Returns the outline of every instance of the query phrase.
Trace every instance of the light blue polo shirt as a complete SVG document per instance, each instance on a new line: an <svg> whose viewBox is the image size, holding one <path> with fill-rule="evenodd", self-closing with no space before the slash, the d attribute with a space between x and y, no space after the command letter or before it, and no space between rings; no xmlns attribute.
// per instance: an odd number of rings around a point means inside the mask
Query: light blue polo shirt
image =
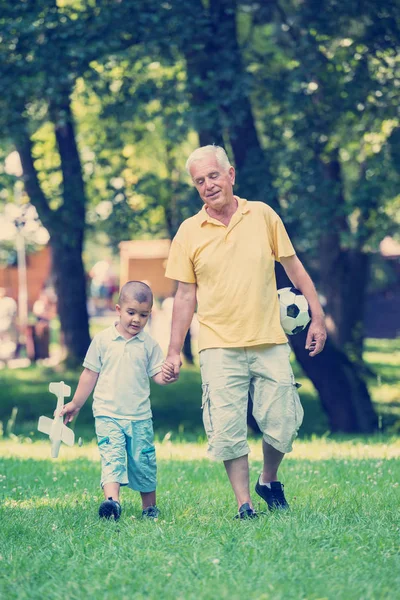
<svg viewBox="0 0 400 600"><path fill-rule="evenodd" d="M152 417L150 402L150 385L149 378L160 372L164 359L160 346L150 335L143 331L129 339L124 338L117 330L115 324L94 336L83 363L84 367L100 374L94 392L93 413L95 417L102 416L108 416L119 419L144 420Z"/></svg>

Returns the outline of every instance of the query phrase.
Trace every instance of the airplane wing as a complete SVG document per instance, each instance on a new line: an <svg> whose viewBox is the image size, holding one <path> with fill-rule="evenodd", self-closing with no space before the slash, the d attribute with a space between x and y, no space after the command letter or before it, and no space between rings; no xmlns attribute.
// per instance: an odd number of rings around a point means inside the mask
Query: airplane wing
<svg viewBox="0 0 400 600"><path fill-rule="evenodd" d="M61 395L64 397L69 397L71 393L71 387L67 385L62 382L53 382L49 384L49 391L54 394L57 395Z"/></svg>
<svg viewBox="0 0 400 600"><path fill-rule="evenodd" d="M73 446L74 444L75 436L73 431L69 428L64 425L63 424L61 435L62 442L69 446Z"/></svg>
<svg viewBox="0 0 400 600"><path fill-rule="evenodd" d="M37 429L41 432L49 435L50 433L53 422L53 420L45 416L41 416L39 419Z"/></svg>

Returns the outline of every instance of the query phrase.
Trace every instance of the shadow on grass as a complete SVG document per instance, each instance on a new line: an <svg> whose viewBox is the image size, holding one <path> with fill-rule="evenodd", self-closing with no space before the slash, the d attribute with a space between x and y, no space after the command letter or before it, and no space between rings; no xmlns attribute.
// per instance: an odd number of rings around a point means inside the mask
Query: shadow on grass
<svg viewBox="0 0 400 600"><path fill-rule="evenodd" d="M372 381L376 379L383 383L391 384L399 386L400 382L399 371L399 365L393 364L386 364L379 362L372 362L372 361L367 364L369 364L369 368L373 371L375 376L368 377L369 380Z"/></svg>
<svg viewBox="0 0 400 600"><path fill-rule="evenodd" d="M370 338L365 341L365 352L376 352L383 355L387 354L390 355L397 351L398 353L400 350L400 341L395 339L376 339Z"/></svg>
<svg viewBox="0 0 400 600"><path fill-rule="evenodd" d="M174 440L205 441L201 407L201 382L199 373L195 368L182 371L179 382L170 386L161 386L151 383L151 393L155 435L158 440L162 440L166 435L172 435ZM54 380L54 373L50 373L50 379L46 379L45 374L31 383L25 372L25 380L19 382L17 388L12 382L3 381L9 391L6 402L0 409L5 425L14 406L18 406L18 413L13 433L28 436L34 439L44 439L43 435L37 432L37 420L40 415L52 416L55 405L55 397L46 390L49 381ZM300 431L300 437L314 434L323 435L329 428L328 422L317 399L311 393L301 393L301 399L305 413L304 421ZM70 426L74 430L76 439L82 437L85 442L95 438L94 422L90 398ZM72 372L71 376L63 375L63 380L74 389L77 374Z"/></svg>
<svg viewBox="0 0 400 600"><path fill-rule="evenodd" d="M55 396L48 391L48 386L51 381L63 381L71 387L74 393L82 368L64 371L60 369L33 365L25 369L5 369L0 372L0 419L5 430L14 406L18 408L18 413L11 433L43 439L42 435L36 431L37 421L40 415L52 416L56 402ZM174 440L183 439L190 441L204 440L201 407L201 379L198 367L183 368L179 381L175 384L168 386L159 386L151 382L151 399L156 437L160 440L171 431ZM366 353L373 353L368 364L376 373L376 377L369 378L369 386L375 400L375 407L381 418L381 427L392 427L399 419L399 408L400 398L394 392L398 383L398 366L393 363L396 350L400 345L394 340L366 340ZM315 391L309 381L305 379L298 365L294 361L293 368L297 379L305 383L299 392L305 413L303 424L299 433L300 439L314 434L322 435L329 430L329 424ZM86 441L94 438L94 422L91 406L91 397L85 404L76 420L72 421L71 428L75 430L76 438L82 437ZM386 393L379 393L381 384Z"/></svg>

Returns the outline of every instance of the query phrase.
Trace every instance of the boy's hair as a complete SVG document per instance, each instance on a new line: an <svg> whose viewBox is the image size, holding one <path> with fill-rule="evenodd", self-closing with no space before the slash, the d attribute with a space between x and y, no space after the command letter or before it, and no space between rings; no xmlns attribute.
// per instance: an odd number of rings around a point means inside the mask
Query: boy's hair
<svg viewBox="0 0 400 600"><path fill-rule="evenodd" d="M141 281L134 281L129 281L121 288L119 296L118 303L120 305L132 299L133 299L141 303L147 302L152 308L153 302L153 294L151 288L145 283Z"/></svg>
<svg viewBox="0 0 400 600"><path fill-rule="evenodd" d="M190 169L194 161L200 160L210 155L214 155L216 159L218 164L223 171L228 171L231 166L229 159L225 151L222 147L215 145L207 145L198 148L191 153L186 162L186 169L190 176Z"/></svg>

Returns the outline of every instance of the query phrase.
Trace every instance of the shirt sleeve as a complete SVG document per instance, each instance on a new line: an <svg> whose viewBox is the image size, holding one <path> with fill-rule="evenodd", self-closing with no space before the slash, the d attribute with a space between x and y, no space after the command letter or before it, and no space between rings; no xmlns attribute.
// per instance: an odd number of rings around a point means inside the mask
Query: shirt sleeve
<svg viewBox="0 0 400 600"><path fill-rule="evenodd" d="M97 373L99 373L101 369L102 364L100 348L97 337L95 336L92 341L86 354L85 358L83 362L83 366Z"/></svg>
<svg viewBox="0 0 400 600"><path fill-rule="evenodd" d="M181 243L175 238L174 239L171 245L168 258L165 277L186 283L196 283L196 278L193 264L187 252Z"/></svg>
<svg viewBox="0 0 400 600"><path fill-rule="evenodd" d="M154 345L150 354L147 369L148 377L152 377L158 373L161 372L161 368L164 361L163 353L158 343L154 341Z"/></svg>
<svg viewBox="0 0 400 600"><path fill-rule="evenodd" d="M278 214L272 209L269 206L269 212L268 216L271 244L273 253L276 261L279 262L281 257L287 257L295 255L296 253L283 223Z"/></svg>

